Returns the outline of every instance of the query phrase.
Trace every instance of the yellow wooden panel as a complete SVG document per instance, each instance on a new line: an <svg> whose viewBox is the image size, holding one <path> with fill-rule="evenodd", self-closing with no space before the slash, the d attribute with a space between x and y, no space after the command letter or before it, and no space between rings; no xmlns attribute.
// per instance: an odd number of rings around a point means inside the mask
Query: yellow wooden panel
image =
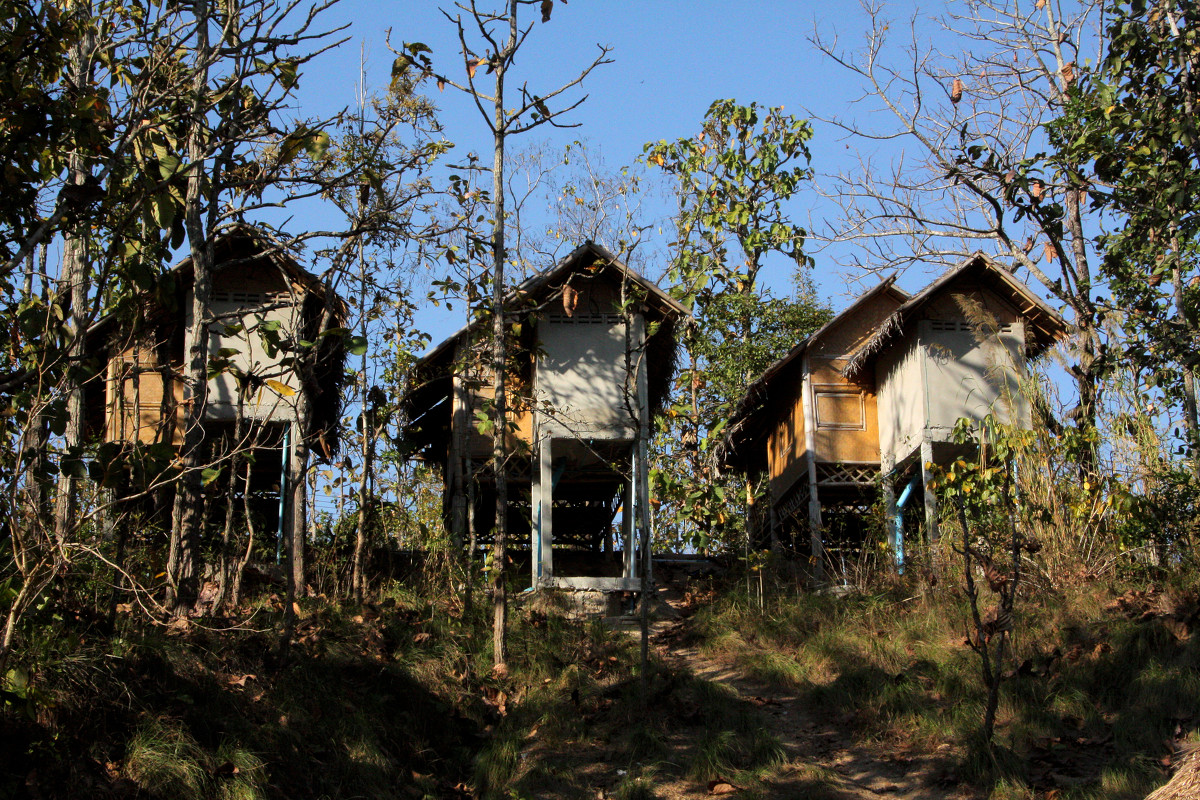
<svg viewBox="0 0 1200 800"><path fill-rule="evenodd" d="M798 481L806 479L807 470L803 407L801 403L800 392L797 391L795 396L781 408L773 433L775 442L775 455L774 464L770 466L769 474L772 494L775 498L781 497Z"/></svg>
<svg viewBox="0 0 1200 800"><path fill-rule="evenodd" d="M817 461L824 463L851 462L877 463L880 459L876 394L872 392L851 393L843 391L820 391L821 387L816 387L818 396L818 424L813 438Z"/></svg>
<svg viewBox="0 0 1200 800"><path fill-rule="evenodd" d="M816 425L818 429L846 429L861 430L865 429L865 402L861 392L814 388Z"/></svg>

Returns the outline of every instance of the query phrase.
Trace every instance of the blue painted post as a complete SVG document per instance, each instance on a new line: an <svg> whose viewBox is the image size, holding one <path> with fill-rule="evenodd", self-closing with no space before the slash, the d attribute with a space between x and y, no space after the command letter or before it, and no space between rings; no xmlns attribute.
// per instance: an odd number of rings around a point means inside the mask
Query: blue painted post
<svg viewBox="0 0 1200 800"><path fill-rule="evenodd" d="M893 519L895 546L895 554L899 574L903 574L904 557L903 544L903 508L912 495L917 482L918 476L914 476L904 489L896 502L896 511Z"/></svg>
<svg viewBox="0 0 1200 800"><path fill-rule="evenodd" d="M288 485L288 474L291 424L289 422L284 428L282 449L280 491L277 533L276 564L280 564L282 560L282 552L284 533L284 523Z"/></svg>

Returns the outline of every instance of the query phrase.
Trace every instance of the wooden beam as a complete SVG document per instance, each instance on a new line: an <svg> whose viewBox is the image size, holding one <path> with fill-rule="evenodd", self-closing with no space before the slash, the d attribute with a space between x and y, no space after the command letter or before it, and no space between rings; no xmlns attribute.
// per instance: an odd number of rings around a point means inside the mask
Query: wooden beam
<svg viewBox="0 0 1200 800"><path fill-rule="evenodd" d="M809 488L808 514L810 531L810 546L813 559L814 577L818 581L824 579L823 527L818 489L818 482L815 447L815 419L810 360L807 351L802 358L802 386L801 397Z"/></svg>
<svg viewBox="0 0 1200 800"><path fill-rule="evenodd" d="M553 442L548 431L543 429L539 434L537 442L539 461L539 468L535 475L535 481L533 489L535 519L532 533L534 540L531 544L532 552L533 586L536 588L553 580L553 467L552 454Z"/></svg>

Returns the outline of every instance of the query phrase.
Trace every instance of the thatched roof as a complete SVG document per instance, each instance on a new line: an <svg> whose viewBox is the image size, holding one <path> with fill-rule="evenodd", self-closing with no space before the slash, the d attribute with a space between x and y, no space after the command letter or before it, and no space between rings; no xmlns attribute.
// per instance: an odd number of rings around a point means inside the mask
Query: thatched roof
<svg viewBox="0 0 1200 800"><path fill-rule="evenodd" d="M552 267L532 276L511 290L505 300L506 312L512 323L533 316L557 301L568 286L577 287L584 281L607 279L624 286L629 296L640 301L648 324L657 326L646 347L651 409L658 412L666 401L674 373L677 348L676 333L678 325L691 318L686 308L655 284L630 268L603 246L588 241L578 247ZM410 388L403 401L407 422L405 429L405 449L437 461L449 440L452 375L461 365L454 363L459 346L487 335L491 321L478 318L444 340L422 357L413 368Z"/></svg>
<svg viewBox="0 0 1200 800"><path fill-rule="evenodd" d="M864 374L881 352L905 330L911 320L917 317L929 303L952 283L969 279L977 280L1013 305L1026 324L1026 357L1035 358L1064 337L1069 326L1059 313L1050 307L1009 271L980 251L945 273L918 294L907 301L861 346L853 353L842 373L850 378Z"/></svg>
<svg viewBox="0 0 1200 800"><path fill-rule="evenodd" d="M714 462L719 468L754 471L765 467L764 443L774 420L764 413L769 402L777 395L784 399L794 396L796 390L790 378L798 377L803 355L819 343L827 333L852 319L869 303L882 295L892 296L895 302L903 302L910 298L908 294L894 285L894 274L861 295L848 307L817 330L791 348L788 353L768 367L760 377L748 387L745 394L734 409L721 440L714 449Z"/></svg>

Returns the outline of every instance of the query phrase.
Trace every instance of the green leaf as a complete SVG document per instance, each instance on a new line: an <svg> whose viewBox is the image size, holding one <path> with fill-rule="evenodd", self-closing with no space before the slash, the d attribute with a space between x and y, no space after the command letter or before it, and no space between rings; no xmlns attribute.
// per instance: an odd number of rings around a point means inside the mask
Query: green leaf
<svg viewBox="0 0 1200 800"><path fill-rule="evenodd" d="M308 137L305 145L306 151L310 158L314 160L321 160L325 155L330 145L331 141L329 135L322 131L318 131Z"/></svg>
<svg viewBox="0 0 1200 800"><path fill-rule="evenodd" d="M297 64L294 60L289 59L277 62L275 71L285 89L292 89L298 84L298 73Z"/></svg>
<svg viewBox="0 0 1200 800"><path fill-rule="evenodd" d="M6 672L5 681L5 689L22 699L26 699L30 683L30 674L24 667L13 667Z"/></svg>

